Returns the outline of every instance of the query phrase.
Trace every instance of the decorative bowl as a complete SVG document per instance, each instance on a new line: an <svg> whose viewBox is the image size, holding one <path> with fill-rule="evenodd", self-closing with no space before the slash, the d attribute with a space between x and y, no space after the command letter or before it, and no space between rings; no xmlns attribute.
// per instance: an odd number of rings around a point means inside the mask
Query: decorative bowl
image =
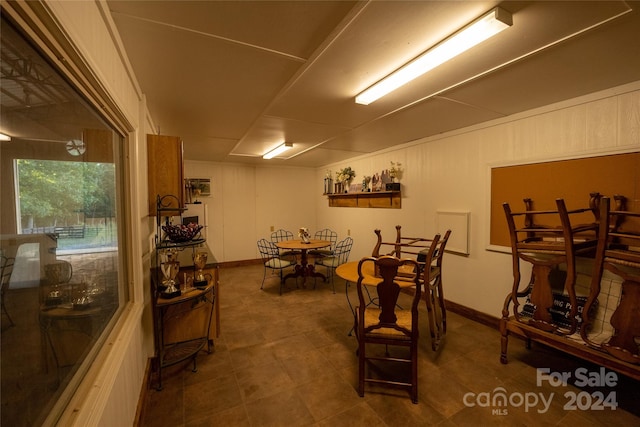
<svg viewBox="0 0 640 427"><path fill-rule="evenodd" d="M189 223L188 225L163 225L162 228L171 242L178 243L183 242L187 242L195 238L203 227L204 226L193 223Z"/></svg>

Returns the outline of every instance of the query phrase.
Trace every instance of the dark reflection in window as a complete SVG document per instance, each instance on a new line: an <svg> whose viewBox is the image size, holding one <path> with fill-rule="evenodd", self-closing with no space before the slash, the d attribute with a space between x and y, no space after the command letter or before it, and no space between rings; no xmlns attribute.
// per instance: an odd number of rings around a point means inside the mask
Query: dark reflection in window
<svg viewBox="0 0 640 427"><path fill-rule="evenodd" d="M1 27L0 168L2 184L0 188L0 264L2 271L1 368L1 426L38 426L57 418L71 393L91 364L126 297L122 277L122 229L119 209L122 138L108 126L27 41L3 17Z"/></svg>

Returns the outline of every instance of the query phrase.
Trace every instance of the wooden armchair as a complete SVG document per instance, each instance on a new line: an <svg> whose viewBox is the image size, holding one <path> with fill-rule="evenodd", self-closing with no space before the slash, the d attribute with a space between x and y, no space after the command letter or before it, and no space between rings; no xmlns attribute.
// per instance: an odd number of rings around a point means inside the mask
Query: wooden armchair
<svg viewBox="0 0 640 427"><path fill-rule="evenodd" d="M439 242L436 240L436 246L431 263L427 264L428 256L428 252L422 251L418 256L419 264L424 257L425 264L422 268L423 272L423 276L422 280L425 290L425 297L428 315L432 346L433 351L438 351L440 343L446 332L446 311L445 302L443 294L442 275L443 258L446 246L452 230L447 230L444 236Z"/></svg>
<svg viewBox="0 0 640 427"><path fill-rule="evenodd" d="M355 323L354 327L358 341L359 395L364 398L365 383L372 383L408 387L410 391L412 402L418 403L418 340L419 336L418 311L421 289L417 262L409 259L402 260L392 256L377 257L363 258L358 265L358 276L357 289L359 304L355 311ZM410 308L404 309L397 304L401 288L398 278L398 270L402 265L414 271L413 279L415 290ZM378 377L371 375L374 370L374 362L403 363L410 365L410 380L405 380L396 378ZM363 264L374 263L382 279L376 287L377 298L379 305L373 305L366 301L364 295L365 290ZM389 346L398 346L409 347L409 357L400 354L394 355L389 354ZM376 353L370 353L369 344L383 344L382 348L378 347ZM365 366L368 361L371 367L368 373Z"/></svg>
<svg viewBox="0 0 640 427"><path fill-rule="evenodd" d="M511 293L507 297L504 304L500 326L501 332L501 361L506 364L508 337L510 332L529 338L538 330L551 334L568 335L575 333L578 326L578 307L575 288L576 280L576 256L594 256L597 243L598 220L595 211L600 196L591 198L590 207L568 210L563 199L556 199L557 210L532 211L532 201L525 199L526 211L512 212L508 203L503 203L511 241L513 281ZM553 316L554 294L568 295L570 311L566 317L558 318ZM560 286L554 288L550 279L551 274L562 264L566 265L566 274ZM521 260L532 264L531 277L525 287L521 288L521 277L520 264ZM520 298L530 298L522 310ZM586 218L593 221L575 223Z"/></svg>
<svg viewBox="0 0 640 427"><path fill-rule="evenodd" d="M380 257L380 251L385 252L384 248L391 251L385 254L402 258L410 257L416 259L420 267L420 282L424 287L426 303L432 348L435 352L439 347L440 343L446 332L446 310L443 292L442 271L443 261L446 245L452 230L447 230L443 238L438 233L433 239L417 237L402 237L401 232L401 225L396 225L396 240L392 242L383 242L380 230L374 230L377 237L377 242L372 252L373 257ZM398 273L400 277L411 279L413 272L401 266ZM434 252L432 258L426 257L433 246Z"/></svg>
<svg viewBox="0 0 640 427"><path fill-rule="evenodd" d="M428 251L434 239L418 237L403 237L401 234L401 225L396 225L396 240L392 242L386 242L382 240L381 230L377 229L373 231L377 237L377 241L372 252L372 257L376 258L382 255L394 256L400 258L408 258L417 259L424 251ZM399 275L410 275L406 268L400 268Z"/></svg>
<svg viewBox="0 0 640 427"><path fill-rule="evenodd" d="M591 290L583 312L585 326L581 330L581 338L592 347L602 350L623 361L634 364L640 364L640 354L637 340L640 335L640 212L626 211L624 205L625 199L620 196L615 196L616 206L612 211L609 198L603 197L600 203L600 220L599 237L591 285ZM588 336L587 327L592 321L589 315L589 308L596 302L601 290L601 283L604 269L622 278L622 289L620 302L611 316L610 322L614 329L614 334L609 340L601 344L593 341Z"/></svg>

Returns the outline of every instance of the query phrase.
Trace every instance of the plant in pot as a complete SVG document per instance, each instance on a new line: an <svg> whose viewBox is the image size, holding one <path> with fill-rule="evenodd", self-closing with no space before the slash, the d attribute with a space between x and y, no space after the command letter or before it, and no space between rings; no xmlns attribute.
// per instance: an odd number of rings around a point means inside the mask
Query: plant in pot
<svg viewBox="0 0 640 427"><path fill-rule="evenodd" d="M348 192L349 187L354 178L356 174L354 170L350 167L345 167L337 173L336 181L342 183L344 187L344 192Z"/></svg>

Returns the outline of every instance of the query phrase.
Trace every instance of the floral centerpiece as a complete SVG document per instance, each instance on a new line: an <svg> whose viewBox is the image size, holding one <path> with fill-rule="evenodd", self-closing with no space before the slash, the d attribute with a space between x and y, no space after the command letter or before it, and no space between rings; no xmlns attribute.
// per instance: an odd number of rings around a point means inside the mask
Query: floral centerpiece
<svg viewBox="0 0 640 427"><path fill-rule="evenodd" d="M391 166L389 170L389 176L392 180L393 183L396 179L400 180L402 176L403 169L402 168L402 164L399 162L395 162L391 161Z"/></svg>
<svg viewBox="0 0 640 427"><path fill-rule="evenodd" d="M348 189L356 174L356 172L350 167L346 167L336 173L336 181L343 184L345 188L345 192Z"/></svg>

